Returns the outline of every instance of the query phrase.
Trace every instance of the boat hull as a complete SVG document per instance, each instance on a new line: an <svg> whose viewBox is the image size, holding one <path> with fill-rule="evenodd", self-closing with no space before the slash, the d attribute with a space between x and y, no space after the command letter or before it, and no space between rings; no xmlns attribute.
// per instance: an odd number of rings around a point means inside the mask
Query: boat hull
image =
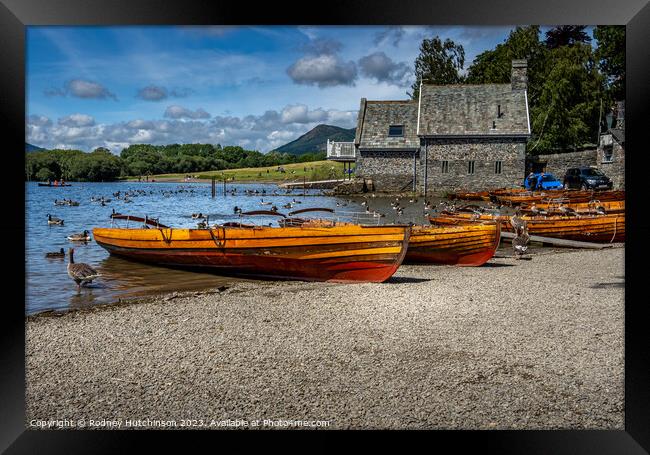
<svg viewBox="0 0 650 455"><path fill-rule="evenodd" d="M466 266L481 266L493 257L500 242L501 223L486 223L456 226L436 226L414 227L410 237L408 250L404 261L408 263L427 263Z"/></svg>
<svg viewBox="0 0 650 455"><path fill-rule="evenodd" d="M392 276L404 259L410 234L410 228L405 226L366 227L362 226L342 226L325 228L288 227L284 228L260 227L222 227L211 229L127 229L97 228L92 231L98 244L116 256L157 265L211 269L221 274L316 281L355 282L383 282Z"/></svg>
<svg viewBox="0 0 650 455"><path fill-rule="evenodd" d="M522 216L521 219L526 221L529 235L598 243L625 242L625 213L617 213L616 214L572 216ZM452 215L448 214L430 218L431 224L446 225L455 225L488 221L500 221L502 229L510 232L514 232L508 216L477 215L457 213Z"/></svg>

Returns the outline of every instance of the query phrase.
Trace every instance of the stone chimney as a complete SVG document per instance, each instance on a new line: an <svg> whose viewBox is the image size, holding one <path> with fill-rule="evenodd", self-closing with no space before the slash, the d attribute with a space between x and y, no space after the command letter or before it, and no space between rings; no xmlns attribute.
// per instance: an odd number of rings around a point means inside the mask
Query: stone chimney
<svg viewBox="0 0 650 455"><path fill-rule="evenodd" d="M616 123L615 128L623 130L625 129L625 124L624 120L625 114L625 101L617 101L616 104Z"/></svg>
<svg viewBox="0 0 650 455"><path fill-rule="evenodd" d="M522 59L520 60L512 60L511 75L511 84L512 90L527 90L527 60Z"/></svg>

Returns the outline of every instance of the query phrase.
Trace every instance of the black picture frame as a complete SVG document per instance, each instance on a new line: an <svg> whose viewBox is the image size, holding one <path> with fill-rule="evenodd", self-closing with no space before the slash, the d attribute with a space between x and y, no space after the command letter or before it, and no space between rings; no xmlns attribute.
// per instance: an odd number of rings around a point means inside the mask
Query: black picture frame
<svg viewBox="0 0 650 455"><path fill-rule="evenodd" d="M31 431L25 429L24 302L24 196L11 194L13 188L23 188L25 112L25 27L29 25L111 25L180 24L195 25L220 24L386 25L409 24L463 25L572 24L625 24L627 32L627 88L626 103L627 143L626 172L628 232L626 236L625 375L625 431L464 431L408 432L407 437L416 438L430 448L439 448L443 442L453 444L455 453L471 447L498 453L640 454L650 452L650 353L644 309L648 299L643 296L643 280L647 278L644 264L649 251L647 238L650 226L644 216L642 189L649 154L647 141L641 139L649 124L650 86L650 6L646 0L593 1L539 0L501 0L486 2L463 0L426 1L414 0L359 2L329 1L314 7L281 6L275 1L256 5L246 2L210 2L191 0L161 2L149 0L0 0L0 116L5 126L4 155L9 162L9 171L5 175L4 216L0 228L6 246L3 256L4 284L2 346L0 353L0 448L8 453L37 453L116 452L155 440L166 444L173 438L214 437L215 432L187 432ZM219 432L220 441L227 439L223 432ZM230 437L242 432L227 432ZM291 431L282 434L306 433Z"/></svg>

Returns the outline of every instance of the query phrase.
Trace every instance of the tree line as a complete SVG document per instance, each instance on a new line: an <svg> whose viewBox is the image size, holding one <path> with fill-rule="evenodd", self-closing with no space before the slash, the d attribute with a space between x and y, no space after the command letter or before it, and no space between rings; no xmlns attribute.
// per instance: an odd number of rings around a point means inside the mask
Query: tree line
<svg viewBox="0 0 650 455"><path fill-rule="evenodd" d="M465 55L463 46L448 39L442 40L439 36L423 40L415 64L416 81L408 94L413 100L418 98L420 81L433 84L468 84L509 83L511 76L511 63L513 59L526 59L528 63L528 97L531 127L531 138L526 146L529 154L575 150L598 142L598 130L606 128L605 118L609 114L616 115L614 102L625 100L625 26L598 26L594 28L595 47L591 45L591 37L585 32L586 26L570 26L561 26L548 30L542 39L540 26L515 27L503 43L478 55L464 72Z"/></svg>
<svg viewBox="0 0 650 455"><path fill-rule="evenodd" d="M29 180L48 181L63 179L69 181L112 181L123 177L173 173L191 174L196 172L253 167L275 166L285 164L323 160L326 156L325 152L308 153L298 156L285 153L271 152L266 154L252 150L247 150L239 146L226 146L207 144L180 144L164 145L134 144L123 149L119 156L112 153L107 148L100 147L89 153L78 150L65 150L59 149L30 152L25 154L25 178Z"/></svg>

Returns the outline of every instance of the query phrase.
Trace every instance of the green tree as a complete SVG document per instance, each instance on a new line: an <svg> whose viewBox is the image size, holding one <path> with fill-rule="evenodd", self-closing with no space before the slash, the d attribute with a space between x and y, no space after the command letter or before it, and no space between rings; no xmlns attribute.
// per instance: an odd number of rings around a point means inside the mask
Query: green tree
<svg viewBox="0 0 650 455"><path fill-rule="evenodd" d="M599 63L599 67L601 71L606 77L608 86L608 91L613 100L620 101L625 99L625 26L614 25L612 26L596 26L593 33L597 43L596 57Z"/></svg>
<svg viewBox="0 0 650 455"><path fill-rule="evenodd" d="M433 84L452 84L459 83L463 80L460 71L464 68L465 55L463 46L455 43L451 40L447 38L444 42L437 36L432 39L424 39L420 46L420 53L415 62L415 71L416 79L411 88L412 92L408 95L413 99L417 99L419 95L419 89L420 81Z"/></svg>
<svg viewBox="0 0 650 455"><path fill-rule="evenodd" d="M529 98L538 86L538 80L544 77L542 70L547 52L543 43L539 40L540 30L539 26L527 26L525 27L516 27L504 42L498 45L492 50L488 50L478 55L469 67L467 72L466 83L475 84L498 83L509 83L511 78L512 59L526 59L528 63L528 83Z"/></svg>
<svg viewBox="0 0 650 455"><path fill-rule="evenodd" d="M545 44L550 49L554 49L563 46L571 46L578 43L587 43L591 41L591 39L585 31L586 26L576 25L562 25L554 28L546 32L545 36L546 36Z"/></svg>
<svg viewBox="0 0 650 455"><path fill-rule="evenodd" d="M528 144L529 152L538 153L544 151L559 151L574 150L584 145L596 143L600 104L605 95L604 90L604 78L598 71L591 45L577 43L570 46L562 46L552 50L548 56L544 70L544 77L535 104L531 103L530 110L532 137Z"/></svg>
<svg viewBox="0 0 650 455"><path fill-rule="evenodd" d="M42 181L50 181L55 179L56 177L52 171L46 167L42 167L44 168L39 169L37 173L35 175L36 179Z"/></svg>

